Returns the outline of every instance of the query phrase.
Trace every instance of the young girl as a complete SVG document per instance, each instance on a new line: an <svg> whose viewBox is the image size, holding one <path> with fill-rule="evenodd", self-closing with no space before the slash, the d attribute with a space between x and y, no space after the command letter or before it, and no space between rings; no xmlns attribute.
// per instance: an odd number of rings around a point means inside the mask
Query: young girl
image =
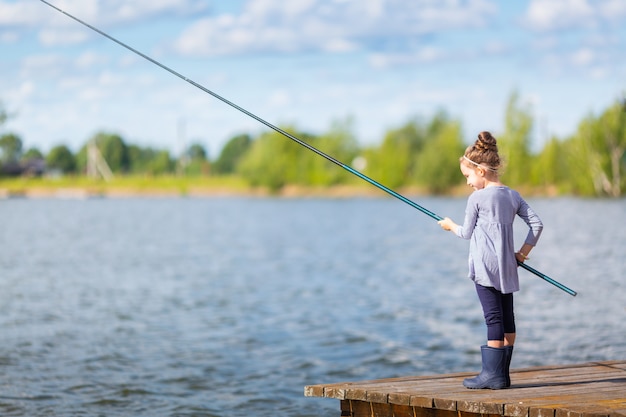
<svg viewBox="0 0 626 417"><path fill-rule="evenodd" d="M510 386L509 369L516 335L513 302L513 292L520 290L517 269L517 261L524 262L537 242L543 228L541 220L519 194L501 183L499 177L501 163L495 138L488 132L481 132L475 143L466 149L464 156L460 158L460 168L469 185L475 190L468 198L463 225L458 225L448 217L438 222L443 229L454 232L459 238L470 239L469 268L469 276L475 283L477 294L482 306L487 327L487 345L481 347L482 359L482 370L477 377L465 379L463 385L468 388L481 388L500 389ZM522 218L529 227L529 232L522 247L516 253L514 248L513 223L516 215Z"/></svg>

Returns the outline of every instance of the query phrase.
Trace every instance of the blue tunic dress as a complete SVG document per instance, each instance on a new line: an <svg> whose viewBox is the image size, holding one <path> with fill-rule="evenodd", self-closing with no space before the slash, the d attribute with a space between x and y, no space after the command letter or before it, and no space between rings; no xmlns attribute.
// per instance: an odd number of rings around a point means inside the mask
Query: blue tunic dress
<svg viewBox="0 0 626 417"><path fill-rule="evenodd" d="M513 227L514 220L516 215L523 219L529 228L525 243L535 246L543 229L543 224L538 216L525 201L518 192L505 186L490 186L474 192L468 198L463 225L458 227L456 231L457 236L466 239L470 239L469 264L469 276L475 283L488 287L493 287L503 293L511 293L519 290L519 282L514 244Z"/></svg>

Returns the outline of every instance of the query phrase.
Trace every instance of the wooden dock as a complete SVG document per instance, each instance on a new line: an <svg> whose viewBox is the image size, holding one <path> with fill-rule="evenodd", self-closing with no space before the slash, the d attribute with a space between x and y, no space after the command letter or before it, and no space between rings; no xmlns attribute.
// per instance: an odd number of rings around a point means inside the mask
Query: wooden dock
<svg viewBox="0 0 626 417"><path fill-rule="evenodd" d="M340 399L341 416L360 417L494 417L502 416L515 417L626 417L626 361L593 362L581 364L530 368L511 370L512 387L500 390L470 390L462 386L463 379L477 373L463 373L428 376L407 377L366 381L325 384L305 386L304 396Z"/></svg>

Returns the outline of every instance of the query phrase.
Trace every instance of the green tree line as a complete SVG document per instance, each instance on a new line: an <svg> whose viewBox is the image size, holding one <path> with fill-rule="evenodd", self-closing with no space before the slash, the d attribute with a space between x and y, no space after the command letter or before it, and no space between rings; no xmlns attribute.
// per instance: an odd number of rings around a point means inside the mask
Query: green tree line
<svg viewBox="0 0 626 417"><path fill-rule="evenodd" d="M64 144L55 145L46 155L34 148L24 150L21 138L10 131L0 135L0 170L6 175L25 170L11 171L11 167L28 166L29 162L45 161L45 175L82 175L87 172L93 144L114 175L130 175L241 176L252 186L266 187L276 191L287 185L326 186L356 183L360 179L277 132L267 131L257 135L241 134L229 139L213 161L200 143L192 143L181 156L176 157L167 150L129 144L120 135L109 132L97 132L75 153ZM506 164L501 180L512 187L553 194L620 197L626 184L626 103L615 101L599 114L590 114L579 123L574 133L564 138L550 137L539 152L533 152L532 134L535 123L530 106L520 102L519 93L512 93L507 104L503 132L494 132ZM281 128L314 147L391 188L417 187L434 194L445 194L462 185L465 181L459 173L459 158L472 138L464 141L461 122L441 110L431 118L412 117L401 125L388 130L376 145L360 146L353 132L351 119L336 121L324 133L316 134L299 130L296 126L285 126ZM8 115L0 105L0 126L6 122Z"/></svg>

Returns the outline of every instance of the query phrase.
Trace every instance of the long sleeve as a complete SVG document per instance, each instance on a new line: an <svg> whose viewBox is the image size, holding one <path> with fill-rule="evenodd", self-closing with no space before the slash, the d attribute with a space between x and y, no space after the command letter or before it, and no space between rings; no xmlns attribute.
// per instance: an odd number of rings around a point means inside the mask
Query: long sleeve
<svg viewBox="0 0 626 417"><path fill-rule="evenodd" d="M525 243L535 247L543 229L543 223L539 217L526 202L522 199L517 215L524 220L529 227L529 231L525 240Z"/></svg>

